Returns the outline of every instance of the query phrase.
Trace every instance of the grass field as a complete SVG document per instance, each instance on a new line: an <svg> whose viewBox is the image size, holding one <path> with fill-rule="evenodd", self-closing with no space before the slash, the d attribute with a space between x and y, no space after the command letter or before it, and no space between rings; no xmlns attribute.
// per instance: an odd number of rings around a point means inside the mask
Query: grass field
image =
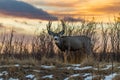
<svg viewBox="0 0 120 80"><path fill-rule="evenodd" d="M119 80L120 70L119 72L120 64L119 65L120 57L120 23L116 21L113 23L97 23L93 21L89 22L85 22L81 23L81 25L76 26L77 28L72 27L76 25L77 24L73 23L66 22L67 27L66 32L64 35L69 36L80 35L84 35L90 37L91 37L92 40L94 45L93 51L95 55L95 57L89 56L89 58L87 58L85 53L77 52L71 52L68 55L67 59L67 63L64 63L64 57L63 52L60 51L54 43L52 37L47 34L45 30L42 31L39 35L35 35L30 38L30 41L27 40L25 35L16 38L15 34L13 30L8 34L1 34L0 57L0 80L51 80L100 80ZM60 31L60 27L56 29L52 28L56 32Z"/></svg>

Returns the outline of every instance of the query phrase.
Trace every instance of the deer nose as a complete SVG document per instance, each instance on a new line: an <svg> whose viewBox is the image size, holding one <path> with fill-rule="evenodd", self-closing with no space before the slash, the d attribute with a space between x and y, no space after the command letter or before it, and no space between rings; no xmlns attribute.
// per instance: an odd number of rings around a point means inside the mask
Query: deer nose
<svg viewBox="0 0 120 80"><path fill-rule="evenodd" d="M58 40L58 37L56 36L55 35L54 40Z"/></svg>
<svg viewBox="0 0 120 80"><path fill-rule="evenodd" d="M53 38L56 40L58 40L58 38Z"/></svg>

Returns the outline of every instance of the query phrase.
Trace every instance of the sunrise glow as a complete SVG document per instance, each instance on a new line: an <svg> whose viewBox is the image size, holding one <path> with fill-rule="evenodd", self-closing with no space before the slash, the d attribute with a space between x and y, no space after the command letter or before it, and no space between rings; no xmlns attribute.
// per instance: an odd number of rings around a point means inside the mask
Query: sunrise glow
<svg viewBox="0 0 120 80"><path fill-rule="evenodd" d="M2 31L0 31L0 32L4 32L4 30L8 32L12 30L10 29L14 29L16 31L14 32L20 33L31 34L35 34L35 31L38 30L38 32L44 29L46 29L46 24L47 24L49 20L58 21L64 18L69 21L70 19L73 21L79 21L90 20L94 17L96 22L105 22L103 23L110 22L114 22L114 18L118 16L119 16L120 10L120 0L0 0L0 17L1 15L0 22L2 27L0 27Z"/></svg>
<svg viewBox="0 0 120 80"><path fill-rule="evenodd" d="M120 1L118 0L55 0L57 1L53 0L40 0L42 1L36 0L21 0L28 3L38 8L41 8L47 11L47 12L57 16L63 17L64 16L80 17L83 16L105 16L109 14L110 16L110 14L113 15L118 14L120 11Z"/></svg>

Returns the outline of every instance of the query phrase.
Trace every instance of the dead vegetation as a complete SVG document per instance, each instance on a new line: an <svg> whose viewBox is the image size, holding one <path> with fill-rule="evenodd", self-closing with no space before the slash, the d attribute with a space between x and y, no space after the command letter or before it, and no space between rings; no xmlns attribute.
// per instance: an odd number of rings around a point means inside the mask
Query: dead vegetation
<svg viewBox="0 0 120 80"><path fill-rule="evenodd" d="M1 34L0 55L0 66L1 64L0 71L5 74L1 76L1 77L5 79L9 79L10 77L22 79L27 80L24 75L33 74L34 74L37 79L44 80L62 80L68 77L70 78L70 80L82 80L88 76L83 76L83 74L88 73L92 74L94 76L93 80L97 80L104 79L105 75L108 75L114 73L118 73L119 75L119 68L120 64L118 63L120 60L120 24L119 20L115 20L115 22L113 23L105 23L107 24L101 23L96 23L94 19L93 17L93 20L89 22L84 22L80 24L82 25L75 26L75 23L72 23L66 22L67 27L65 33L66 31L65 35L73 35L71 36L78 35L85 35L91 37L94 45L93 46L93 51L96 57L90 56L87 58L84 52L72 52L68 55L67 62L73 64L77 63L81 63L81 67L90 66L96 67L85 70L74 70L67 64L64 63L64 57L63 52L62 52L54 45L54 41L53 40L46 32L46 31L41 32L40 35L34 36L30 39L30 41L26 39L26 37L24 34L22 37L16 38L15 33L12 29L11 34L10 34L6 36L5 34ZM46 65L55 66L55 68L51 69L45 69L40 67L40 65ZM47 75L51 75L49 74L54 74L54 78L52 79L44 79L40 77ZM105 68L107 64L111 64L110 68L106 70L102 70L100 69ZM73 77L69 77L74 74L79 74L77 73L81 74L81 76ZM119 80L120 78L118 74L117 76L115 76L113 80ZM60 31L61 27L58 27L55 32ZM18 64L19 64L19 67L13 65ZM10 73L5 73L4 70L5 70ZM66 69L66 67L68 67L71 69ZM39 71L43 71L40 74ZM108 27L105 26L107 25ZM100 26L99 28L97 27Z"/></svg>
<svg viewBox="0 0 120 80"><path fill-rule="evenodd" d="M38 60L39 61L42 63L47 63L47 60L45 59L48 59L48 62L53 62L53 65L56 61L57 62L61 63L64 62L63 57L64 57L63 52L60 51L54 44L54 42L52 38L43 30L40 34L41 35L33 36L30 41L28 41L25 39L25 35L19 38L15 38L15 32L12 30L10 34L6 36L5 34L1 34L1 40L0 51L1 55L0 57L2 60L0 61L3 61L3 59L8 60L9 60L9 58L14 60L15 59L23 60L30 59L32 60L35 59L34 61ZM92 38L93 46L93 52L95 55L94 59L92 57L88 60L91 62L95 60L100 61L105 61L109 62L114 61L120 61L119 57L120 55L120 25L119 20L115 20L115 22L113 23L96 23L94 17L93 20L89 22L82 22L81 25L79 25L75 26L75 23L66 22L66 25L68 25L65 32L66 32L65 35L85 35ZM86 63L84 59L86 58L86 55L83 53L85 52L70 52L67 59L69 63L79 63L84 62ZM57 32L60 31L61 27L56 28L58 29L53 29ZM58 26L61 26L59 23ZM100 26L99 28L97 27Z"/></svg>

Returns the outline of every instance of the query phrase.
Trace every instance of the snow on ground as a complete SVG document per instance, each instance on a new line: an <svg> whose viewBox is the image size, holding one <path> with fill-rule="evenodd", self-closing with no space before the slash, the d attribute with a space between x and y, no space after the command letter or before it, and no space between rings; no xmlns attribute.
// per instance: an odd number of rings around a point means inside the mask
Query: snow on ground
<svg viewBox="0 0 120 80"><path fill-rule="evenodd" d="M41 65L42 68L48 69L55 68L55 66L51 66Z"/></svg>
<svg viewBox="0 0 120 80"><path fill-rule="evenodd" d="M82 68L76 67L75 66L74 70L81 70L92 69L94 67L90 66L85 66L87 67L80 67Z"/></svg>
<svg viewBox="0 0 120 80"><path fill-rule="evenodd" d="M65 68L69 70L71 69L76 70L83 70L92 69L93 67L92 66L80 67L80 65L76 64L78 65L72 65L72 67L70 66Z"/></svg>
<svg viewBox="0 0 120 80"><path fill-rule="evenodd" d="M31 79L35 77L35 75L30 74L25 77L27 78L31 78Z"/></svg>
<svg viewBox="0 0 120 80"><path fill-rule="evenodd" d="M113 66L114 67L116 65L106 65L106 67L101 69L102 70L106 70L112 67Z"/></svg>
<svg viewBox="0 0 120 80"><path fill-rule="evenodd" d="M70 78L83 77L84 79L85 80L92 80L92 79L100 76L98 73L96 76L96 74L89 72L84 72L85 69L86 70L91 70L95 71L99 69L97 68L92 66L87 66L81 67L81 64L72 64L64 66L61 67L63 68L55 66L42 65L39 67L38 65L37 68L33 68L33 66L27 65L22 65L16 64L14 65L4 65L0 66L0 68L2 71L0 71L0 80L4 80L3 76L7 76L11 73L7 70L8 69L11 67L20 68L24 68L28 70L26 71L30 70L26 67L29 67L31 71L24 75L25 80L26 79L33 80L37 80L36 75L36 74L40 74L41 79L47 79L45 78L53 79L56 77L56 73L58 77L59 76L62 76L64 74L64 76L63 80L69 80ZM108 75L104 74L102 75L105 75L103 79L104 80L112 80L116 75L120 75L118 73L114 73L112 74L108 73ZM115 68L119 68L119 66L112 65L108 64L110 65L107 65L101 68L98 70L104 71L111 70L112 66ZM19 78L15 78L11 76L8 76L10 77L6 80L19 80ZM56 71L55 73L54 70L58 71L60 72L57 73ZM5 68L6 70L5 71L3 70L2 69L2 68L4 69ZM79 71L83 71L83 72L80 73ZM70 72L73 71L72 73ZM51 69L55 69L53 70ZM78 74L77 72L78 70ZM65 73L63 72L67 72Z"/></svg>
<svg viewBox="0 0 120 80"><path fill-rule="evenodd" d="M82 76L86 77L92 75L91 73L86 73Z"/></svg>
<svg viewBox="0 0 120 80"><path fill-rule="evenodd" d="M13 67L13 66L17 67L21 66L18 64L14 64L16 65L4 65L0 66L0 68L7 67Z"/></svg>
<svg viewBox="0 0 120 80"><path fill-rule="evenodd" d="M6 71L4 71L0 73L0 76L7 75L8 75L8 72Z"/></svg>
<svg viewBox="0 0 120 80"><path fill-rule="evenodd" d="M36 80L35 75L31 74L30 74L25 77L28 79Z"/></svg>
<svg viewBox="0 0 120 80"><path fill-rule="evenodd" d="M20 80L17 78L9 78L9 80ZM4 80L4 79L3 78L3 80Z"/></svg>
<svg viewBox="0 0 120 80"><path fill-rule="evenodd" d="M20 80L17 78L10 78L7 80ZM6 80L4 78L0 78L0 80Z"/></svg>
<svg viewBox="0 0 120 80"><path fill-rule="evenodd" d="M13 65L16 67L17 67L21 66L18 64Z"/></svg>
<svg viewBox="0 0 120 80"><path fill-rule="evenodd" d="M80 64L72 64L73 67L80 67L82 65Z"/></svg>
<svg viewBox="0 0 120 80"><path fill-rule="evenodd" d="M4 78L0 78L0 80L4 80Z"/></svg>
<svg viewBox="0 0 120 80"><path fill-rule="evenodd" d="M84 79L85 80L92 80L93 78L93 76L89 76Z"/></svg>
<svg viewBox="0 0 120 80"><path fill-rule="evenodd" d="M33 70L34 72L38 72L38 73L42 71L38 70Z"/></svg>
<svg viewBox="0 0 120 80"><path fill-rule="evenodd" d="M120 68L120 66L118 67L116 68Z"/></svg>
<svg viewBox="0 0 120 80"><path fill-rule="evenodd" d="M84 73L86 74L75 74L71 75L63 80L69 80L71 78L81 76L85 77L85 79L83 80L92 80L93 77L96 77L91 75L93 74L89 73Z"/></svg>
<svg viewBox="0 0 120 80"><path fill-rule="evenodd" d="M114 67L115 65L105 65L107 66L103 68L99 68L99 70L107 70L113 67L112 66ZM93 68L94 70L98 70L98 68Z"/></svg>
<svg viewBox="0 0 120 80"><path fill-rule="evenodd" d="M103 80L111 80L117 75L119 74L116 73L111 74L104 77L106 78Z"/></svg>
<svg viewBox="0 0 120 80"><path fill-rule="evenodd" d="M80 74L74 74L72 75L71 75L68 77L63 80L69 80L70 78L80 76Z"/></svg>
<svg viewBox="0 0 120 80"><path fill-rule="evenodd" d="M51 78L49 79L53 78L53 75L46 75L41 78Z"/></svg>

